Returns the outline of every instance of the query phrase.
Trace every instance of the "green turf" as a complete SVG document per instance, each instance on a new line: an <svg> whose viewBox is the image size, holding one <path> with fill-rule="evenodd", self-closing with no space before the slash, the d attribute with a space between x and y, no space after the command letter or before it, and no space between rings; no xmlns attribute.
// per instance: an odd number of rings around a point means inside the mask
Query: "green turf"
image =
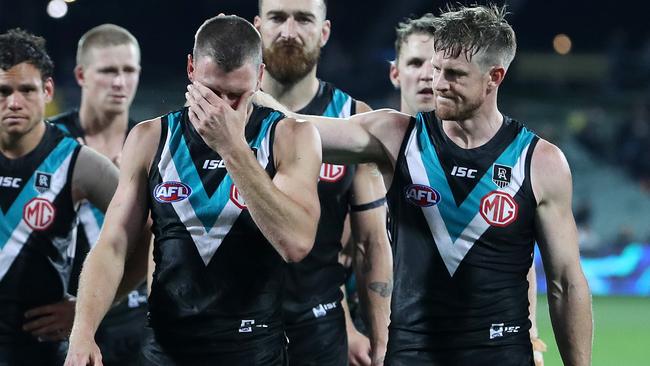
<svg viewBox="0 0 650 366"><path fill-rule="evenodd" d="M593 297L594 325L593 366L645 366L650 365L650 298L632 297ZM551 327L546 296L540 296L538 300L538 322L539 334L548 346L548 350L545 354L545 366L551 366L562 365Z"/></svg>

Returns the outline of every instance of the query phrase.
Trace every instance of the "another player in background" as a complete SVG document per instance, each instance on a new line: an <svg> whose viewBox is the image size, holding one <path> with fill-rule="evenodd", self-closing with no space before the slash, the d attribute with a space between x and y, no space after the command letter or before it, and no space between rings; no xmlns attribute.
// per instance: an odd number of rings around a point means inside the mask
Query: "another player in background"
<svg viewBox="0 0 650 366"><path fill-rule="evenodd" d="M80 38L77 49L75 77L81 89L81 102L78 109L74 109L49 120L89 147L102 154L119 166L122 147L130 130L135 126L136 122L129 118L129 110L137 89L140 72L140 49L138 41L128 30L114 24L104 24L91 29ZM95 337L102 352L104 365L128 366L136 364L147 314L146 297L146 285L142 284L136 291L132 291L125 299L110 310L102 322ZM85 201L79 209L80 224L78 229L72 280L70 282L70 292L76 295L81 265L89 251L96 243L105 217L96 207Z"/></svg>
<svg viewBox="0 0 650 366"><path fill-rule="evenodd" d="M385 191L381 177L374 164L340 165L325 163L321 168L318 190L321 209L321 215L314 247L307 257L299 263L289 263L285 299L283 304L285 328L289 342L289 359L291 365L370 365L372 360L381 360L385 353L392 281L392 265L386 229ZM294 112L343 118L370 110L366 104L356 100L333 85L317 78L317 66L321 49L328 41L332 25L326 17L327 5L324 0L260 0L255 25L262 35L266 70L262 82L262 89ZM371 341L353 326L341 289L345 275L339 259L345 222L349 213L353 242L356 247L360 264L357 269L361 299L365 300Z"/></svg>
<svg viewBox="0 0 650 366"><path fill-rule="evenodd" d="M74 300L67 291L71 265L67 250L75 244L78 205L86 199L104 212L117 186L118 171L109 160L79 143L51 124L44 121L45 105L52 100L54 89L52 75L54 66L46 51L44 39L20 30L14 29L0 35L0 271L0 366L29 365L61 365L65 356L66 341L74 315Z"/></svg>

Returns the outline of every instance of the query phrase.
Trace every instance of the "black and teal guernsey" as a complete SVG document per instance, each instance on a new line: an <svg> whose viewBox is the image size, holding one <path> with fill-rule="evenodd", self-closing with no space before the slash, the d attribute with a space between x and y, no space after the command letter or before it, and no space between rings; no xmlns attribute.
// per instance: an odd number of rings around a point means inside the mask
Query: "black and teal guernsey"
<svg viewBox="0 0 650 366"><path fill-rule="evenodd" d="M390 227L394 265L394 284L389 332L389 353L409 349L429 350L469 348L530 343L526 275L531 265L535 233L534 223L536 206L530 179L530 163L533 150L539 138L518 122L507 117L494 137L484 145L473 149L463 149L453 143L443 132L441 121L432 113L418 113L407 130L396 165L393 181L388 193L389 208L392 216Z"/></svg>
<svg viewBox="0 0 650 366"><path fill-rule="evenodd" d="M74 252L74 259L69 292L74 295L77 291L80 271L84 260L89 251L96 243L99 237L99 233L104 221L104 213L89 202L84 200L81 204L79 210L79 223L77 233L76 246ZM127 300L112 308L107 314L103 323L110 323L113 318L122 316L133 308L140 308L141 313L146 312L146 285L144 285L136 291L130 293ZM76 108L62 114L50 118L49 121L76 139L85 140L85 134L81 125L79 117L79 112ZM130 131L138 122L129 118L125 139Z"/></svg>
<svg viewBox="0 0 650 366"><path fill-rule="evenodd" d="M163 115L160 144L149 173L149 200L153 222L155 271L149 300L150 320L157 341L167 352L175 354L196 354L234 352L249 349L266 341L274 341L283 336L281 317L281 300L284 277L285 262L264 236L253 221L220 156L205 144L188 119L188 108ZM272 179L275 174L273 147L275 127L285 116L279 112L254 105L245 130L245 137L258 161Z"/></svg>
<svg viewBox="0 0 650 366"><path fill-rule="evenodd" d="M71 260L67 253L76 236L77 214L71 191L72 174L81 145L48 122L42 139L34 150L22 157L10 160L0 153L0 345L36 343L36 339L22 330L25 319L24 312L33 308L61 301L66 293L71 264Z"/></svg>
<svg viewBox="0 0 650 366"><path fill-rule="evenodd" d="M324 163L321 168L318 186L318 192L321 209L321 214L313 249L301 262L288 264L287 283L283 305L285 322L291 323L306 318L323 317L331 310L340 306L338 303L343 297L340 287L345 280L345 272L338 260L345 217L349 211L351 186L356 169L355 165L339 165ZM309 104L297 113L311 115L320 115L328 117L346 118L356 113L356 101L344 92L327 82L319 81L319 91Z"/></svg>

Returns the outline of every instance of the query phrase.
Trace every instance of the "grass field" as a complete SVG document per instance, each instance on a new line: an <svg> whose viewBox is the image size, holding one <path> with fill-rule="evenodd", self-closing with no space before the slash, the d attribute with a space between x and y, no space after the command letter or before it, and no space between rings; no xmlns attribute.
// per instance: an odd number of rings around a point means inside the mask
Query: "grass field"
<svg viewBox="0 0 650 366"><path fill-rule="evenodd" d="M593 366L650 366L650 298L632 297L593 297L594 326ZM540 296L538 300L538 325L540 337L548 344L548 351L544 354L545 366L557 366L562 364L553 335L549 317L547 300L545 296Z"/></svg>

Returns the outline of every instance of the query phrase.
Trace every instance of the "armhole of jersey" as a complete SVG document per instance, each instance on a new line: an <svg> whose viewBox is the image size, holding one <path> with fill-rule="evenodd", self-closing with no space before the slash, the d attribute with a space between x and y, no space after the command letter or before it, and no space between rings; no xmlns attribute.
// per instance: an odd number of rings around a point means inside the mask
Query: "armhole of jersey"
<svg viewBox="0 0 650 366"><path fill-rule="evenodd" d="M279 124L279 122L286 118L286 116L282 114L279 118L274 121L270 127L269 136L269 163L272 164L272 167L273 177L276 173L276 166L274 156L275 133L277 125Z"/></svg>
<svg viewBox="0 0 650 366"><path fill-rule="evenodd" d="M160 125L160 136L158 146L155 154L151 162L149 169L147 173L147 177L150 177L153 171L157 170L157 166L161 157L167 137L168 132L168 118L169 114L160 117L161 122Z"/></svg>
<svg viewBox="0 0 650 366"><path fill-rule="evenodd" d="M409 125L406 130L402 141L393 172L393 176L391 180L391 186L387 190L387 194L391 191L395 183L395 178L397 174L398 170L402 164L405 164L406 156L406 147L413 131L416 128L417 118L413 116L410 117Z"/></svg>
<svg viewBox="0 0 650 366"><path fill-rule="evenodd" d="M358 101L353 98L351 98L352 100L350 110L350 114L348 115L352 116L356 114L357 112L357 105Z"/></svg>
<svg viewBox="0 0 650 366"><path fill-rule="evenodd" d="M71 201L74 208L76 212L78 208L78 202L74 202L72 186L73 182L74 172L76 168L76 163L81 149L82 149L83 145L77 143L77 145L73 150L68 170L66 180L67 178L66 184L68 184L70 189L68 191L70 203ZM74 139L71 137L65 137L67 138Z"/></svg>
<svg viewBox="0 0 650 366"><path fill-rule="evenodd" d="M538 203L535 193L532 186L532 181L531 166L532 158L536 145L539 141L539 137L535 136L531 141L528 149L527 154L525 161L525 172L527 179L524 180L524 188L529 190L532 198L536 208Z"/></svg>

